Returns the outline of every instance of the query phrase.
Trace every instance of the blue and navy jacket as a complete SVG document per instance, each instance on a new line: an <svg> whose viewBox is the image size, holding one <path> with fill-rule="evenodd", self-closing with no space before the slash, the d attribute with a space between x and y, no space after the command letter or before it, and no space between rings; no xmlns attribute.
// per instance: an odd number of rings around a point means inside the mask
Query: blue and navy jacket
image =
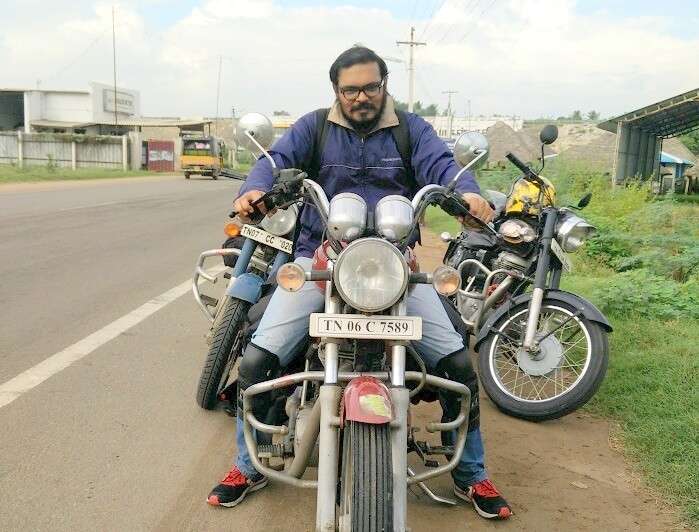
<svg viewBox="0 0 699 532"><path fill-rule="evenodd" d="M327 138L320 159L319 175L314 179L321 185L329 199L342 192L353 192L364 198L371 212L382 197L395 194L412 199L418 190L427 184L447 185L459 170L449 149L430 124L416 114L406 113L411 144L411 161L414 179L406 170L390 129L399 125L392 98L388 96L380 120L372 131L363 136L357 133L345 119L337 101L328 113ZM269 150L279 168L294 168L307 169L311 160L317 125L315 112L311 112L300 118ZM301 229L296 245L295 256L300 257L311 257L321 242L323 230L322 222L314 208L304 208L301 217ZM270 191L274 183L271 163L264 157L260 157L252 169L239 194L252 190ZM460 177L456 190L462 193L469 192L479 193L479 188L472 173L467 172Z"/></svg>

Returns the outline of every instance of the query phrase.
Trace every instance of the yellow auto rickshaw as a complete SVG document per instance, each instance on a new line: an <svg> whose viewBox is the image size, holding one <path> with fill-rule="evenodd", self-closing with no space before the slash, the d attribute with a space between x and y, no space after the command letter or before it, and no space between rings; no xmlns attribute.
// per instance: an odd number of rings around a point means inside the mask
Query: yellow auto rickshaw
<svg viewBox="0 0 699 532"><path fill-rule="evenodd" d="M223 167L223 144L222 140L211 136L199 136L195 137L183 137L183 148L180 163L186 179L189 179L192 174L209 175L216 179L220 174Z"/></svg>

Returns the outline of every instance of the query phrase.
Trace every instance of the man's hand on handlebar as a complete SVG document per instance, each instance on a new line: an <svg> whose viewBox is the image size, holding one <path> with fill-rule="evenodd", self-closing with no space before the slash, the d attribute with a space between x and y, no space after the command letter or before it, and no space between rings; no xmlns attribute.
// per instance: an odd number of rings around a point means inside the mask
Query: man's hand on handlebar
<svg viewBox="0 0 699 532"><path fill-rule="evenodd" d="M252 204L263 196L264 196L265 192L257 190L250 190L236 199L233 205L233 208L241 218L247 218L257 210L258 210L265 214L266 209L263 203L257 204L257 208Z"/></svg>
<svg viewBox="0 0 699 532"><path fill-rule="evenodd" d="M469 206L469 210L472 215L486 223L490 222L495 218L495 213L486 199L475 193L462 193L462 198ZM464 217L458 217L459 222L463 224L464 222Z"/></svg>

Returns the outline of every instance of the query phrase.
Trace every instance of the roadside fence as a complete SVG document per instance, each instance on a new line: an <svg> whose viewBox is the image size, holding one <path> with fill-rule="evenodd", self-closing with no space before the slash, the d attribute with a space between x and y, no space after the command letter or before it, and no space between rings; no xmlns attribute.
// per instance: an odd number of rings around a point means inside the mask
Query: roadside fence
<svg viewBox="0 0 699 532"><path fill-rule="evenodd" d="M27 165L45 165L70 168L96 167L129 170L129 136L97 136L66 134L40 133L26 133L18 131L16 132L0 132L0 164L14 164L20 167Z"/></svg>

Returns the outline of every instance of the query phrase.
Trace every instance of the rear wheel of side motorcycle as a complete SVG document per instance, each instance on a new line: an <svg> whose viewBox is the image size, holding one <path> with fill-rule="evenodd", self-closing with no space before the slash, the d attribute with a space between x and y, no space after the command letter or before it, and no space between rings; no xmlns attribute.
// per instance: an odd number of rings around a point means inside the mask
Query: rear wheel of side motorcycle
<svg viewBox="0 0 699 532"><path fill-rule="evenodd" d="M220 391L225 387L228 377L237 357L237 347L240 343L244 324L250 306L249 302L226 296L214 320L211 345L199 381L196 399L198 405L205 409L210 410L216 406Z"/></svg>
<svg viewBox="0 0 699 532"><path fill-rule="evenodd" d="M349 421L345 427L342 449L343 454L341 476L340 506L338 516L339 532L377 532L393 530L393 499L390 430L388 424L376 425Z"/></svg>
<svg viewBox="0 0 699 532"><path fill-rule="evenodd" d="M481 344L479 350L479 376L486 393L499 409L510 416L531 421L541 421L560 418L578 409L593 397L603 380L608 366L609 350L607 332L600 324L575 315L578 309L559 301L544 300L536 338L541 338L542 352L539 360L532 361L517 347L524 334L528 313L528 304L523 304L514 308L493 325L491 334ZM547 338L542 338L550 331L555 331Z"/></svg>

